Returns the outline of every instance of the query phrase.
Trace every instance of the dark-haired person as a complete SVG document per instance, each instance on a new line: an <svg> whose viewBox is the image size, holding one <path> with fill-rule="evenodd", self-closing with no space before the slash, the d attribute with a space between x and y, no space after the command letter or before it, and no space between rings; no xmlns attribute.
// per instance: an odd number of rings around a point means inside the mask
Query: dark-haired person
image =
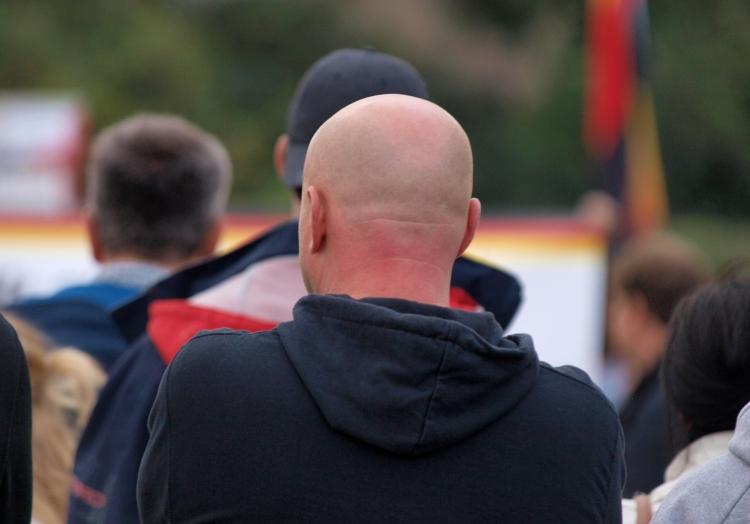
<svg viewBox="0 0 750 524"><path fill-rule="evenodd" d="M30 300L8 308L44 332L59 346L74 346L91 354L107 369L128 346L106 310L135 296L189 261L213 253L219 234L220 221L224 213L232 177L231 163L227 152L217 139L178 117L158 115L140 115L128 119L102 131L94 143L87 175L88 232L94 257L102 266L93 283L67 288L48 298Z"/></svg>
<svg viewBox="0 0 750 524"><path fill-rule="evenodd" d="M611 274L607 329L609 347L613 354L624 360L628 368L631 384L628 401L620 411L620 417L625 437L625 457L628 475L623 495L630 498L637 492L646 493L662 483L664 469L668 464L671 456L664 413L664 406L659 377L659 366L664 350L668 322L676 304L706 280L709 272L704 262L692 247L674 236L663 233L657 233L651 236L634 240L627 244L614 262Z"/></svg>
<svg viewBox="0 0 750 524"><path fill-rule="evenodd" d="M670 324L670 333L662 366L662 377L666 407L671 419L674 448L681 449L666 469L664 483L636 502L623 500L624 524L646 522L650 512L657 511L654 523L747 523L750 519L750 412L743 408L750 400L750 281L724 280L705 285L677 306ZM635 520L639 509L642 520Z"/></svg>
<svg viewBox="0 0 750 524"><path fill-rule="evenodd" d="M254 331L270 329L282 321L291 320L293 305L306 293L299 262L298 216L304 163L309 142L319 127L338 110L359 99L385 93L398 93L426 99L428 90L416 69L401 59L371 50L342 49L331 53L315 63L300 81L288 111L286 133L279 138L274 153L274 163L278 174L291 191L293 219L276 227L226 255L183 270L152 287L149 292L114 312L119 326L133 343L111 374L79 447L74 471L76 485L82 489L71 498L69 524L112 524L137 522L136 485L138 470L148 440L147 419L163 373L184 343L201 330L225 327ZM507 273L461 257L455 264L452 275L451 304L471 310L488 310L501 325L508 325L521 300L519 283Z"/></svg>
<svg viewBox="0 0 750 524"><path fill-rule="evenodd" d="M32 511L32 435L32 400L29 370L22 346L15 331L9 323L0 314L0 522L26 524L30 523Z"/></svg>

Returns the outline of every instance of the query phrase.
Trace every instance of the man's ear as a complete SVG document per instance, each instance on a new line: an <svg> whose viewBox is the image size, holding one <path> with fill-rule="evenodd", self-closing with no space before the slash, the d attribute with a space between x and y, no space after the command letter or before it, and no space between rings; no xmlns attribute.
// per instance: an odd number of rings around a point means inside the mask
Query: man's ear
<svg viewBox="0 0 750 524"><path fill-rule="evenodd" d="M324 244L326 235L326 224L325 203L321 195L315 186L309 186L305 194L309 201L310 213L311 243L309 247L311 254L315 254L321 250Z"/></svg>
<svg viewBox="0 0 750 524"><path fill-rule="evenodd" d="M289 138L287 134L283 134L277 139L273 153L273 162L275 171L278 178L283 182L286 162L286 156L289 144Z"/></svg>
<svg viewBox="0 0 750 524"><path fill-rule="evenodd" d="M195 254L197 258L214 254L220 238L222 230L222 219L217 217L211 225L204 239Z"/></svg>
<svg viewBox="0 0 750 524"><path fill-rule="evenodd" d="M466 229L464 235L457 257L460 257L467 249L473 240L481 217L481 202L476 198L472 198L470 201L470 205L467 218Z"/></svg>
<svg viewBox="0 0 750 524"><path fill-rule="evenodd" d="M106 262L108 257L102 243L99 228L98 222L93 214L89 212L85 216L85 224L94 257L97 262L102 263Z"/></svg>

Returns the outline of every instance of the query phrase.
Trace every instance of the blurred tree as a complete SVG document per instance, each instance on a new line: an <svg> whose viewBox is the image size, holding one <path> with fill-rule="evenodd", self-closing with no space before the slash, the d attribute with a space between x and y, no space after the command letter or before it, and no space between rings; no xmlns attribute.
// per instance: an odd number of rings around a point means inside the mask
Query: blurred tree
<svg viewBox="0 0 750 524"><path fill-rule="evenodd" d="M289 2L171 2L155 0L136 2L116 2L101 0L11 0L0 2L0 89L58 89L82 91L91 107L98 129L138 111L179 113L217 135L226 143L235 164L234 204L278 209L286 205L287 195L272 173L271 153L276 137L283 131L286 108L297 81L311 63L337 45L329 43L330 13L324 5Z"/></svg>
<svg viewBox="0 0 750 524"><path fill-rule="evenodd" d="M282 132L287 104L301 75L317 58L338 47L357 47L370 43L413 62L425 75L434 100L452 112L466 128L475 149L476 193L489 206L567 207L595 183L580 142L582 83L582 5L556 0L147 0L132 2L106 0L3 0L0 4L0 89L60 89L81 91L90 103L97 129L137 111L179 112L217 135L227 144L236 166L233 205L281 209L287 196L272 174L271 151L275 138ZM654 53L654 93L672 209L750 216L750 23L750 8L746 0L689 0L680 4L651 0Z"/></svg>
<svg viewBox="0 0 750 524"><path fill-rule="evenodd" d="M750 3L741 0L689 1L678 6L664 0L651 0L655 58L654 67L656 104L668 184L675 211L705 211L734 216L750 216L750 57Z"/></svg>

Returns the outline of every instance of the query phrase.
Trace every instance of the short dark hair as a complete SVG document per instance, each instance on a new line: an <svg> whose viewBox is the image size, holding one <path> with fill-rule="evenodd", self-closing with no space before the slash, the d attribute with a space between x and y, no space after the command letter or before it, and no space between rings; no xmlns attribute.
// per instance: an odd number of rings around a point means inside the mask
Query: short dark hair
<svg viewBox="0 0 750 524"><path fill-rule="evenodd" d="M704 286L679 304L670 323L666 349L661 372L667 410L672 424L673 444L679 449L705 435L734 429L739 412L750 400L750 281L744 280L718 281Z"/></svg>
<svg viewBox="0 0 750 524"><path fill-rule="evenodd" d="M628 294L641 294L645 299L648 308L663 324L667 324L677 303L685 296L707 281L709 274L708 266L691 246L674 236L663 233L659 233L648 237L635 240L626 246L613 264L611 283L613 291L621 290Z"/></svg>
<svg viewBox="0 0 750 524"><path fill-rule="evenodd" d="M178 117L173 116L144 114L135 116L102 131L95 141L88 169L87 202L95 218L103 247L114 253L132 253L148 260L163 260L169 258L188 258L200 248L215 221L225 210L232 174L231 162L225 149L217 139Z"/></svg>

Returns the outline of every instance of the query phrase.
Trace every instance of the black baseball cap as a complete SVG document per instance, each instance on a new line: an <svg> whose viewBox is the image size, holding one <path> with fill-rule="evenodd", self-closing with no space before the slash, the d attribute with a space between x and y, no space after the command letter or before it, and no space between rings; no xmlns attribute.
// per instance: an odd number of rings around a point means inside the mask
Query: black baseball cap
<svg viewBox="0 0 750 524"><path fill-rule="evenodd" d="M288 110L286 132L289 137L284 176L285 184L292 188L301 188L305 157L312 137L323 123L343 108L361 99L382 94L402 94L427 99L428 95L425 83L415 68L404 60L367 48L362 50L344 49L333 52L320 59L311 67L300 81Z"/></svg>

